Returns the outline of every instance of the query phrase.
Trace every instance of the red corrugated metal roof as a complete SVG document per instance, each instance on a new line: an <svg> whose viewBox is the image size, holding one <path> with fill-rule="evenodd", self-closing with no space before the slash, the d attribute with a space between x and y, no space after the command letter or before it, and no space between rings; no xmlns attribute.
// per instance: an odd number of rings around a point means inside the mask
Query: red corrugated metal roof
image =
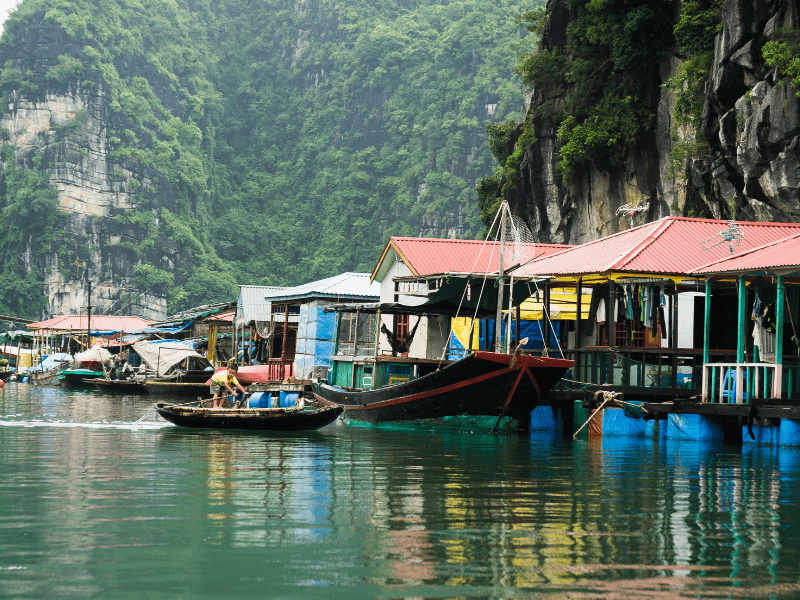
<svg viewBox="0 0 800 600"><path fill-rule="evenodd" d="M728 221L679 217L666 217L657 221L569 249L549 257L539 259L522 269L520 275L583 275L620 272L670 274L678 275L687 274L707 264L730 256L729 244L725 243L704 251L700 248L702 242L728 229ZM800 223L735 222L741 229L745 237L734 251L738 254L800 232Z"/></svg>
<svg viewBox="0 0 800 600"><path fill-rule="evenodd" d="M127 331L141 329L149 326L151 322L138 316L121 316L91 315L91 327L93 331ZM29 329L52 329L62 331L79 331L88 329L87 315L64 315L28 325Z"/></svg>
<svg viewBox="0 0 800 600"><path fill-rule="evenodd" d="M444 239L401 237L391 237L372 275L372 279L377 279L389 251L394 251L397 255L415 275L423 276L444 273L490 273L498 271L500 242L476 240ZM538 256L544 257L574 247L570 245L542 244L525 245L525 260ZM512 266L513 246L507 243L504 263L506 267Z"/></svg>
<svg viewBox="0 0 800 600"><path fill-rule="evenodd" d="M800 270L800 233L788 237L745 252L716 261L693 271L693 274L734 273L752 271L760 271L783 270L794 267Z"/></svg>

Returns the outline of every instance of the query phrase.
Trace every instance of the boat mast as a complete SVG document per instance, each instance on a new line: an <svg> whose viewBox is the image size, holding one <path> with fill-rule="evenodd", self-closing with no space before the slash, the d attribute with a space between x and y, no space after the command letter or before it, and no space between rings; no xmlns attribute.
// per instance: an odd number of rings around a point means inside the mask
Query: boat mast
<svg viewBox="0 0 800 600"><path fill-rule="evenodd" d="M91 308L92 310L91 301L91 281L89 278L88 283L88 287L87 316L87 345L86 347L87 351L90 347L91 341ZM87 274L88 276L88 269Z"/></svg>
<svg viewBox="0 0 800 600"><path fill-rule="evenodd" d="M501 215L499 223L500 243L500 253L498 285L498 293L495 322L495 329L494 352L499 353L503 352L501 339L502 327L502 314L504 291L504 265L505 243L504 224L506 217L507 207L507 203L504 199L500 207Z"/></svg>

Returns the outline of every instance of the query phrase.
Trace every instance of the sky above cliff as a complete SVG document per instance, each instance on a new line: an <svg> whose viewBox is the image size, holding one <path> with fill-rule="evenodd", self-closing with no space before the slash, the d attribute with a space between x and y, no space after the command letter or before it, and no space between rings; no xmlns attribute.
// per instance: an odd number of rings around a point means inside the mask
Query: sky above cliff
<svg viewBox="0 0 800 600"><path fill-rule="evenodd" d="M0 34L2 33L4 25L10 11L12 10L19 4L20 0L0 0Z"/></svg>

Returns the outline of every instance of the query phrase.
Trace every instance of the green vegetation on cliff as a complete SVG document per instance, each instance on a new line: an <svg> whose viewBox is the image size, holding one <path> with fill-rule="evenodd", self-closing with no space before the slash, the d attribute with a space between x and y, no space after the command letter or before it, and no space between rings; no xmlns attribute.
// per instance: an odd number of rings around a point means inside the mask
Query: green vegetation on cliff
<svg viewBox="0 0 800 600"><path fill-rule="evenodd" d="M25 88L31 98L48 90L62 93L101 82L110 92L108 138L111 161L155 169L169 180L175 195L168 207L151 196L136 177L126 183L142 210L160 217L147 223L130 222L144 240L128 249L139 254L151 251L160 235L174 242L191 258L192 269L170 273L154 264L141 265L136 274L137 285L168 292L170 310L235 296L237 284L295 284L347 270L371 270L381 246L391 234L418 235L425 217L440 231L456 229L465 235L481 233L473 189L475 180L491 171L491 155L485 141L485 123L518 118L522 97L519 83L509 75L521 29L512 20L519 7L508 0L296 2L292 0L231 0L145 3L101 0L25 0L8 21L0 45L0 90L7 98ZM42 22L58 24L66 38L38 79L36 62L14 54L18 46L38 35Z"/></svg>

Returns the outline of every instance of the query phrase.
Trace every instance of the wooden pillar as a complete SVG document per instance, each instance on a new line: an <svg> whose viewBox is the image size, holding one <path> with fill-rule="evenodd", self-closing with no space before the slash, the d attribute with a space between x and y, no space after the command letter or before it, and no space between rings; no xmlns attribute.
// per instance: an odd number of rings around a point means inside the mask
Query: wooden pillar
<svg viewBox="0 0 800 600"><path fill-rule="evenodd" d="M379 354L380 334L381 314L380 309L378 309L376 319L375 345L374 356L377 358ZM377 362L374 368L377 369ZM377 374L375 372L374 376Z"/></svg>
<svg viewBox="0 0 800 600"><path fill-rule="evenodd" d="M678 388L678 383L677 379L678 371L678 356L677 352L679 347L679 306L678 285L676 281L673 285L673 291L672 308L670 320L670 326L672 341L671 345L672 353L672 383L673 387Z"/></svg>
<svg viewBox="0 0 800 600"><path fill-rule="evenodd" d="M357 355L358 336L358 332L360 317L360 307L358 307L356 313L354 325L353 338L353 350L352 355L355 356Z"/></svg>
<svg viewBox="0 0 800 600"><path fill-rule="evenodd" d="M606 315L608 342L609 348L613 349L615 345L615 330L616 308L616 286L614 280L609 280L609 286ZM608 354L608 379L606 383L614 384L614 368L615 358L612 350Z"/></svg>
<svg viewBox="0 0 800 600"><path fill-rule="evenodd" d="M738 278L738 308L737 313L738 317L737 336L737 348L736 363L745 363L745 337L746 315L746 284L744 275ZM737 386L737 392L740 390Z"/></svg>
<svg viewBox="0 0 800 600"><path fill-rule="evenodd" d="M281 366L284 363L286 354L288 334L289 318L289 307L288 302L285 307L284 318L283 336L281 352Z"/></svg>
<svg viewBox="0 0 800 600"><path fill-rule="evenodd" d="M551 313L550 306L550 288L549 281L545 280L543 284L543 318L544 332L543 345L545 352L545 354L549 356L550 344L550 317Z"/></svg>
<svg viewBox="0 0 800 600"><path fill-rule="evenodd" d="M703 356L703 364L706 364L710 362L710 325L711 303L711 279L706 277L705 284L704 327Z"/></svg>
<svg viewBox="0 0 800 600"><path fill-rule="evenodd" d="M392 333L397 337L398 329L398 317L396 313L392 317ZM395 281L394 284L394 294L393 298L395 303L399 302L399 282ZM392 344L392 355L393 357L397 356L397 352Z"/></svg>
<svg viewBox="0 0 800 600"><path fill-rule="evenodd" d="M581 371L582 361L582 355L580 351L582 347L582 339L583 335L582 326L582 277L579 277L576 285L576 313L575 336L575 348L577 351L574 357L575 361L575 373L573 373L573 379L579 380Z"/></svg>
<svg viewBox="0 0 800 600"><path fill-rule="evenodd" d="M773 384L773 398L782 398L782 376L783 354L783 341L785 306L785 295L784 276L780 275L777 279L776 302L776 334L775 357L775 370Z"/></svg>
<svg viewBox="0 0 800 600"><path fill-rule="evenodd" d="M757 363L762 362L762 358L760 355L760 349L754 343L753 346L752 362ZM757 296L760 296L761 286L758 279L755 285L755 292Z"/></svg>

